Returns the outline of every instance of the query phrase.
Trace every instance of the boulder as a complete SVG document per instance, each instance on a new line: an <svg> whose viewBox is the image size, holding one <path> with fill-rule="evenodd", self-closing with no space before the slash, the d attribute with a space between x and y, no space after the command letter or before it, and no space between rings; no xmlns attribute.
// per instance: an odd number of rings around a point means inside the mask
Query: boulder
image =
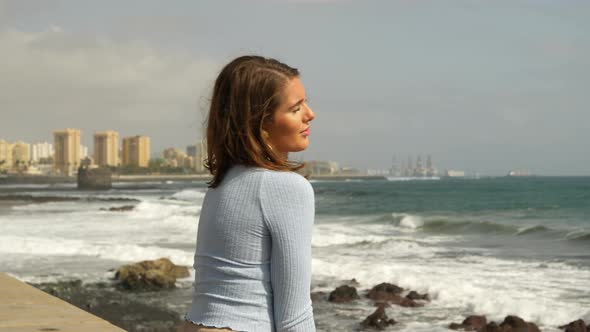
<svg viewBox="0 0 590 332"><path fill-rule="evenodd" d="M77 180L77 189L103 190L107 190L112 188L112 173L109 168L104 166L96 168L90 168L89 166L90 162L88 160L86 164L82 164L78 169Z"/></svg>
<svg viewBox="0 0 590 332"><path fill-rule="evenodd" d="M397 298L402 293L403 289L394 284L386 283L382 283L375 286L368 292L367 297L375 301L380 302L387 302L394 298Z"/></svg>
<svg viewBox="0 0 590 332"><path fill-rule="evenodd" d="M536 324L525 321L519 317L515 316L507 316L500 325L494 322L487 323L487 320L485 316L480 316L474 315L466 318L461 324L453 323L449 325L449 328L455 330L473 331L482 332L540 332L540 331Z"/></svg>
<svg viewBox="0 0 590 332"><path fill-rule="evenodd" d="M500 325L505 331L516 332L540 332L539 328L533 323L525 322L521 317L511 315L506 317ZM507 329L508 326L511 329Z"/></svg>
<svg viewBox="0 0 590 332"><path fill-rule="evenodd" d="M448 328L455 330L478 331L486 327L487 321L486 317L484 316L473 315L467 317L461 324L453 323Z"/></svg>
<svg viewBox="0 0 590 332"><path fill-rule="evenodd" d="M477 332L506 332L506 330L505 330L498 325L498 324L494 322L491 322L489 323Z"/></svg>
<svg viewBox="0 0 590 332"><path fill-rule="evenodd" d="M174 264L167 258L159 258L161 259L143 261L135 264L125 265L118 268L114 277L120 281L120 286L127 290L156 290L161 289L174 288L176 279L181 278L188 277L190 274L187 267L183 266L178 266Z"/></svg>
<svg viewBox="0 0 590 332"><path fill-rule="evenodd" d="M352 279L347 282L346 281L346 285L353 287L359 287L360 285L360 283L355 279L357 278L354 278Z"/></svg>
<svg viewBox="0 0 590 332"><path fill-rule="evenodd" d="M112 207L108 209L102 208L99 210L104 211L111 211L120 212L129 211L133 210L135 206L133 205L123 205L125 206L116 207Z"/></svg>
<svg viewBox="0 0 590 332"><path fill-rule="evenodd" d="M561 326L559 326L560 329L564 329L565 332L587 332L589 331L589 327L587 327L585 323L582 319L578 319L578 320L570 322L569 324Z"/></svg>
<svg viewBox="0 0 590 332"><path fill-rule="evenodd" d="M427 294L420 294L415 291L410 291L406 296L406 298L413 300L422 300L429 301L429 295Z"/></svg>
<svg viewBox="0 0 590 332"><path fill-rule="evenodd" d="M394 294L400 294L403 292L403 288L401 288L396 285L388 283L382 283L373 287L369 292L369 298L379 293Z"/></svg>
<svg viewBox="0 0 590 332"><path fill-rule="evenodd" d="M342 286L338 287L333 291L329 295L328 302L342 303L350 302L360 298L355 287L344 285Z"/></svg>
<svg viewBox="0 0 590 332"><path fill-rule="evenodd" d="M399 305L405 307L418 307L423 305L418 303L411 299L400 295L403 291L403 289L393 284L387 283L382 283L375 286L368 292L367 297L379 303L387 302L387 303Z"/></svg>
<svg viewBox="0 0 590 332"><path fill-rule="evenodd" d="M380 304L377 308L375 312L368 316L366 318L360 325L364 328L374 328L378 330L384 330L387 326L395 324L397 322L393 319L389 319L385 312L385 308L388 304Z"/></svg>
<svg viewBox="0 0 590 332"><path fill-rule="evenodd" d="M469 326L476 330L485 327L487 324L487 320L485 316L473 315L472 316L468 316L462 323L464 325Z"/></svg>

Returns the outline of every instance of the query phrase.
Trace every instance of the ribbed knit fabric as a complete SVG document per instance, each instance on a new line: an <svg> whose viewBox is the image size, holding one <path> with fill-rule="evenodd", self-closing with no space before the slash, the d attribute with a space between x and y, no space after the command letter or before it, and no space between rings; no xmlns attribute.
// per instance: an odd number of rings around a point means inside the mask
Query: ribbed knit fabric
<svg viewBox="0 0 590 332"><path fill-rule="evenodd" d="M194 323L210 327L229 328L236 331L263 332L268 331L315 331L310 293L311 269L311 237L314 218L314 194L310 183L300 175L292 172L282 172L250 167L235 166L227 174L219 186L208 190L204 199L199 222L194 265L196 272L193 302L186 318Z"/></svg>

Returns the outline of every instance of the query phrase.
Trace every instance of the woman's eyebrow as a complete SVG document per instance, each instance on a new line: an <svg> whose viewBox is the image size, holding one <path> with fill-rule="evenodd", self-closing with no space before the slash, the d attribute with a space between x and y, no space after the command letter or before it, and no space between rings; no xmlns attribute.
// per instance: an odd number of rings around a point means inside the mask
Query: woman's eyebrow
<svg viewBox="0 0 590 332"><path fill-rule="evenodd" d="M301 99L289 107L289 109L293 108L299 105L305 101L305 98L303 98Z"/></svg>

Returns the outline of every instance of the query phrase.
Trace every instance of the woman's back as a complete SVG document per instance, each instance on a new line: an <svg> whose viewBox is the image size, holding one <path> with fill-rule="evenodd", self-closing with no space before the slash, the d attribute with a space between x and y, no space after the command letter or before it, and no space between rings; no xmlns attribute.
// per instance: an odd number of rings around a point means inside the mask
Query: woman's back
<svg viewBox="0 0 590 332"><path fill-rule="evenodd" d="M206 195L200 217L194 266L196 271L194 300L187 318L195 323L213 327L224 327L239 331L315 331L309 294L311 273L311 239L314 211L313 189L307 180L293 172L273 171L262 168L234 166L226 175L218 187L209 189Z"/></svg>

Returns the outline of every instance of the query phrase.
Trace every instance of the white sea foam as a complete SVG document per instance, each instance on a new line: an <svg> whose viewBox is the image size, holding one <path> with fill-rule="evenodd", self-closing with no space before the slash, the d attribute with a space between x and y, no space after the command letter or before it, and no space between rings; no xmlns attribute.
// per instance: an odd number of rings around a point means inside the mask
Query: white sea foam
<svg viewBox="0 0 590 332"><path fill-rule="evenodd" d="M366 289L385 281L395 283L406 288L429 293L434 299L424 308L387 308L396 314L401 310L413 310L411 315L418 320L400 324L401 331L445 331L447 322L440 323L440 317L459 322L468 314L484 314L497 321L507 314L514 314L541 324L542 331L557 331L556 326L580 318L590 320L590 292L588 285L590 270L560 263L537 261L522 261L489 257L494 252L460 247L457 241L462 235L432 235L417 231L431 216L402 213L393 213L391 219L388 215L341 216L317 215L313 236L313 281L330 291L336 285L331 281L356 278L361 284L361 289ZM173 194L174 200L161 198L161 192L141 191L141 202L130 212L98 211L102 207L125 205L111 202L60 202L22 206L7 216L0 216L0 267L18 267L21 277L41 280L68 276L87 280L84 273L94 273L90 279L104 280L107 267L116 267L117 262L131 262L162 257L168 257L177 264L192 265L196 232L203 191L188 188ZM423 322L425 315L432 315L436 325ZM193 276L180 282L190 286ZM79 265L88 266L82 270Z"/></svg>
<svg viewBox="0 0 590 332"><path fill-rule="evenodd" d="M414 227L420 225L420 217L407 214L393 214L394 219L400 219L400 228L382 223L356 223L324 222L315 226L313 237L314 257L312 261L314 279L318 285L327 285L314 290L328 291L335 287L334 280L358 279L361 289L367 289L382 282L391 282L408 289L428 293L434 298L428 306L428 312L439 312L444 316L457 318L458 323L469 314L485 314L490 319L501 322L506 315L517 315L527 320L539 323L544 331L557 331L557 326L590 314L590 290L587 286L590 279L590 270L562 263L535 261L518 261L485 256L487 250L455 249L439 244L458 238L453 236L431 236L418 238L416 233L403 232L403 227ZM430 324L424 331L437 331ZM421 330L407 327L403 331Z"/></svg>
<svg viewBox="0 0 590 332"><path fill-rule="evenodd" d="M0 253L19 254L30 256L90 256L95 258L129 262L150 259L156 259L162 257L167 257L177 264L186 265L192 265L193 259L193 253L177 249L164 248L155 246L143 246L131 244L94 243L83 240L78 240L54 238L53 239L36 237L0 236Z"/></svg>
<svg viewBox="0 0 590 332"><path fill-rule="evenodd" d="M399 221L399 226L404 228L415 229L422 227L424 224L424 222L420 216L410 215L406 215Z"/></svg>
<svg viewBox="0 0 590 332"><path fill-rule="evenodd" d="M46 212L59 211L80 211L80 202L48 202L46 203L34 203L23 205L17 205L12 207L13 210L18 211Z"/></svg>
<svg viewBox="0 0 590 332"><path fill-rule="evenodd" d="M313 272L317 279L342 280L356 278L361 284L361 288L369 288L381 282L391 282L410 289L428 293L434 298L428 307L433 310L438 308L450 312L460 312L464 315L475 314L485 314L491 319L500 321L507 315L517 315L525 319L551 327L566 323L587 314L590 303L589 299L579 298L580 294L588 294L587 282L590 278L590 272L562 264L549 264L542 268L536 263L515 262L493 258L473 257L465 262L460 259L425 259L418 257L405 257L401 259L387 255L388 251L382 253L360 254L356 257L349 255L339 255L334 252L326 256L316 255L313 261ZM562 287L565 282L569 287Z"/></svg>
<svg viewBox="0 0 590 332"><path fill-rule="evenodd" d="M388 239L388 235L370 234L366 234L359 232L354 228L344 228L337 224L320 224L314 227L314 232L312 238L312 246L317 247L330 246L335 245L352 244L364 242L380 242Z"/></svg>
<svg viewBox="0 0 590 332"><path fill-rule="evenodd" d="M176 193L172 195L173 198L185 201L194 202L200 200L205 197L205 192L199 190L191 189L187 189Z"/></svg>

